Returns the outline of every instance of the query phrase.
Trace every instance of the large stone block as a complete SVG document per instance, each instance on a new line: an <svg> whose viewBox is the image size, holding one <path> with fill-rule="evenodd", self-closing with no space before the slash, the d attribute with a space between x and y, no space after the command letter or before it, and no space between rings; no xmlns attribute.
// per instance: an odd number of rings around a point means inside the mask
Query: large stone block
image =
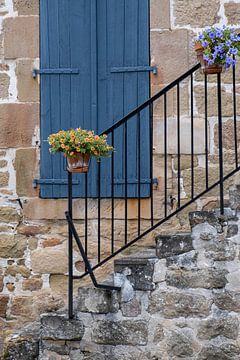
<svg viewBox="0 0 240 360"><path fill-rule="evenodd" d="M209 343L205 345L204 346L201 351L197 358L197 360L215 360L213 359L222 360L238 360L240 355L240 348L238 344L236 344L228 342L224 342L220 344L213 344Z"/></svg>
<svg viewBox="0 0 240 360"><path fill-rule="evenodd" d="M174 235L160 235L156 237L156 251L158 258L162 258L173 257L171 256L182 254L190 251L193 250L191 234L178 234Z"/></svg>
<svg viewBox="0 0 240 360"><path fill-rule="evenodd" d="M175 291L168 291L161 289L157 289L151 294L149 302L149 311L152 315L158 313L168 318L187 317L205 317L209 315L212 303L212 301L205 296L191 293Z"/></svg>
<svg viewBox="0 0 240 360"><path fill-rule="evenodd" d="M8 96L8 91L9 87L10 79L8 75L4 73L0 73L0 98L7 98Z"/></svg>
<svg viewBox="0 0 240 360"><path fill-rule="evenodd" d="M4 294L0 295L0 317L5 318L6 316L7 308L9 299L9 295L2 295Z"/></svg>
<svg viewBox="0 0 240 360"><path fill-rule="evenodd" d="M162 1L156 0L151 0L150 3L151 23L151 28L154 29L169 29L170 27L170 1L168 0L160 0Z"/></svg>
<svg viewBox="0 0 240 360"><path fill-rule="evenodd" d="M6 18L3 23L4 37L4 55L6 59L27 58L35 58L39 57L39 20L37 16L31 16L27 17L22 17Z"/></svg>
<svg viewBox="0 0 240 360"><path fill-rule="evenodd" d="M6 206L2 206L1 208L0 206L0 222L11 223L15 222L19 223L21 221L22 217L19 213L15 208Z"/></svg>
<svg viewBox="0 0 240 360"><path fill-rule="evenodd" d="M39 119L39 104L0 104L0 121L1 125L0 134L0 147L4 148L15 147L27 147L32 146L32 139L34 135L34 131Z"/></svg>
<svg viewBox="0 0 240 360"><path fill-rule="evenodd" d="M167 340L168 352L174 359L175 357L180 358L190 357L196 353L200 350L200 345L196 340L193 333L192 329L186 328L182 329L177 329L171 332L169 335Z"/></svg>
<svg viewBox="0 0 240 360"><path fill-rule="evenodd" d="M5 234L1 234L0 237L0 241L1 257L4 258L18 258L23 257L25 251L27 247L27 239L23 236L19 235L15 235L9 234L10 235Z"/></svg>
<svg viewBox="0 0 240 360"><path fill-rule="evenodd" d="M235 25L239 25L240 9L240 4L236 2L232 1L228 2L230 3L225 3L224 6L225 10L225 14L228 20L228 23L231 24Z"/></svg>
<svg viewBox="0 0 240 360"><path fill-rule="evenodd" d="M0 172L0 187L3 188L1 187L6 187L8 186L9 178L9 173L7 172Z"/></svg>
<svg viewBox="0 0 240 360"><path fill-rule="evenodd" d="M174 6L175 25L189 25L193 27L201 28L202 27L214 25L218 20L218 12L220 8L220 0L205 0L204 2L200 0L195 0L194 2L191 0L176 0Z"/></svg>
<svg viewBox="0 0 240 360"><path fill-rule="evenodd" d="M45 273L52 274L62 274L67 272L68 266L68 259L66 251L65 246L58 246L58 247L39 249L33 251L31 256L31 260L32 268L34 273L38 273L45 274Z"/></svg>
<svg viewBox="0 0 240 360"><path fill-rule="evenodd" d="M217 307L222 310L225 310L231 312L231 311L236 312L240 312L240 292L228 291L225 290L221 292L216 292L214 296L214 302Z"/></svg>
<svg viewBox="0 0 240 360"><path fill-rule="evenodd" d="M68 320L65 316L61 315L46 315L41 318L42 339L47 340L73 340L77 341L82 339L84 332L84 328L83 324L81 320Z"/></svg>
<svg viewBox="0 0 240 360"><path fill-rule="evenodd" d="M113 303L112 292L104 289L90 288L80 288L78 293L77 306L77 311L93 313L106 314L109 312L112 312L113 308Z"/></svg>
<svg viewBox="0 0 240 360"><path fill-rule="evenodd" d="M222 288L226 285L227 281L226 276L228 272L226 270L212 269L203 269L201 270L194 270L189 271L183 270L177 270L167 271L166 278L166 282L168 286L172 286L180 288L202 288L209 289L218 288Z"/></svg>
<svg viewBox="0 0 240 360"><path fill-rule="evenodd" d="M93 328L92 338L94 342L98 344L111 345L134 345L132 346L141 345L146 345L148 340L148 331L147 322L140 320L133 320L111 321L107 321L103 320L101 321L97 321L95 330Z"/></svg>
<svg viewBox="0 0 240 360"><path fill-rule="evenodd" d="M191 118L187 116L182 116L180 124L180 153L183 155L191 154ZM205 137L205 122L204 118L199 117L194 119L194 155L205 153L205 144L203 140ZM178 150L177 145L177 117L168 118L167 125L167 153L176 155ZM157 153L164 154L164 142L163 138L164 128L164 119L155 119L154 144L155 150Z"/></svg>
<svg viewBox="0 0 240 360"><path fill-rule="evenodd" d="M204 320L201 321L200 324L198 331L198 337L201 339L205 340L209 340L218 336L223 336L230 339L235 339L238 337L239 329L239 321L237 317L235 316L230 316L224 313L221 315L217 314L211 318Z"/></svg>
<svg viewBox="0 0 240 360"><path fill-rule="evenodd" d="M17 83L18 97L19 101L24 102L38 102L39 100L39 84L37 80L32 77L32 71L35 66L33 60L21 59L17 61L16 73L17 77Z"/></svg>
<svg viewBox="0 0 240 360"><path fill-rule="evenodd" d="M4 359L7 360L33 360L38 358L39 352L39 346L38 341L17 339L19 340L17 341L13 340L7 344L6 350L4 355Z"/></svg>
<svg viewBox="0 0 240 360"><path fill-rule="evenodd" d="M167 84L172 81L183 73L188 70L189 66L188 52L189 48L190 41L188 31L184 29L185 30L181 30L167 31L157 32L153 32L151 38L151 53L152 63L158 67L158 74L152 78L155 84ZM171 59L171 62L168 60Z"/></svg>
<svg viewBox="0 0 240 360"><path fill-rule="evenodd" d="M18 15L38 15L39 13L39 1L37 0L13 0L14 10L18 11Z"/></svg>
<svg viewBox="0 0 240 360"><path fill-rule="evenodd" d="M222 127L223 134L222 138L222 142L223 146L226 150L230 150L234 151L235 149L235 140L234 142L235 136L234 126L234 122L232 119L225 122L223 122ZM217 149L218 147L219 149L218 142L219 144L218 137L219 139L218 125L215 125L214 130L214 143ZM238 123L237 128L237 139L240 139L240 127Z"/></svg>
<svg viewBox="0 0 240 360"><path fill-rule="evenodd" d="M37 161L37 156L35 148L30 148L26 149L17 149L16 154L14 165L16 172L16 192L19 197L25 196L29 197L33 197L38 195L38 189L33 188L33 181L36 176L38 162Z"/></svg>

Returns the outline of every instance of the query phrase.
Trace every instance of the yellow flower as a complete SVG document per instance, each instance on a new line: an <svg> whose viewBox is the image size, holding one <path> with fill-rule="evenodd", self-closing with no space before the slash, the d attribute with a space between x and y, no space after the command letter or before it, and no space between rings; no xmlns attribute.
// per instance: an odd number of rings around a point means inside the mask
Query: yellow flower
<svg viewBox="0 0 240 360"><path fill-rule="evenodd" d="M61 148L64 149L65 149L65 145L63 144L61 144Z"/></svg>
<svg viewBox="0 0 240 360"><path fill-rule="evenodd" d="M74 154L74 152L70 152L70 156L73 156Z"/></svg>

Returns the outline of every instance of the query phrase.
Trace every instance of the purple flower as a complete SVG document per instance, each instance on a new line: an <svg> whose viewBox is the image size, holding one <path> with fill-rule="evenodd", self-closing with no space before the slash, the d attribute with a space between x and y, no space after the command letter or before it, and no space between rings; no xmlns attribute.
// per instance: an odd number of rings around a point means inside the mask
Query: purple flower
<svg viewBox="0 0 240 360"><path fill-rule="evenodd" d="M209 37L212 39L216 38L215 37L215 32L211 31L209 34Z"/></svg>
<svg viewBox="0 0 240 360"><path fill-rule="evenodd" d="M238 52L237 48L230 48L229 51L229 53L233 55L237 55L238 53Z"/></svg>
<svg viewBox="0 0 240 360"><path fill-rule="evenodd" d="M205 54L203 54L203 59L207 61L209 60L209 55Z"/></svg>
<svg viewBox="0 0 240 360"><path fill-rule="evenodd" d="M232 41L231 40L227 40L226 42L226 46L230 47L232 43Z"/></svg>
<svg viewBox="0 0 240 360"><path fill-rule="evenodd" d="M202 41L202 46L204 47L208 47L209 44L207 40L203 40L205 41Z"/></svg>
<svg viewBox="0 0 240 360"><path fill-rule="evenodd" d="M213 65L214 64L214 60L213 59L209 59L211 60L208 60L208 65Z"/></svg>

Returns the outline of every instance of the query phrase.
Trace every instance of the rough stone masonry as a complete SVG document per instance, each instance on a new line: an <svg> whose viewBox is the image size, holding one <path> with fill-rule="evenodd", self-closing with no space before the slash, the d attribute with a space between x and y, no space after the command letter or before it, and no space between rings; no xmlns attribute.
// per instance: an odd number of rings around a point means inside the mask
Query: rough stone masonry
<svg viewBox="0 0 240 360"><path fill-rule="evenodd" d="M33 360L88 360L175 360L179 359L192 360L238 360L240 356L239 335L240 314L239 255L240 244L239 221L240 212L227 208L224 216L219 215L219 211L197 211L189 214L192 233L182 233L171 236L159 235L156 239L156 252L150 249L134 257L126 257L115 262L115 283L122 286L121 293L87 287L80 288L75 303L75 318L69 321L63 311L42 315L40 323L36 322L9 337L5 352L5 360ZM232 208L240 192L240 188L231 192Z"/></svg>
<svg viewBox="0 0 240 360"><path fill-rule="evenodd" d="M59 309L65 305L66 296L67 272L67 228L64 218L66 200L44 200L39 198L39 189L33 188L32 181L39 176L40 157L39 152L39 80L34 80L31 75L32 69L39 66L39 0L0 0L0 339L0 356L3 351L2 340L11 332L40 317L42 313ZM239 26L240 1L216 0L195 1L181 0L151 0L151 63L158 66L158 75L152 75L151 83L152 93L154 93L193 65L196 61L191 48L191 37L202 27L216 23L227 23ZM163 124L162 113L163 105L160 100L154 110L154 176L159 179L159 187L153 191L156 200L155 218L161 217L163 205L163 151L161 139ZM203 76L199 74L194 78L196 123L198 129L195 141L196 147L196 155L194 162L196 173L196 189L201 191L204 168L203 120L204 106L202 99L203 89ZM226 169L230 168L233 161L231 89L230 84L230 74L223 74L223 91L224 142ZM214 80L210 84L211 101L209 105L209 133L210 165L209 169L210 181L216 180L217 147L216 110ZM189 123L189 88L187 82L181 89L181 110L183 131L181 141L184 145L189 136L187 131ZM182 151L181 172L184 180L182 192L182 197L188 200L190 191L190 149L186 146ZM169 143L168 173L172 175L168 191L174 196L176 192L176 145L174 141ZM94 261L94 244L97 236L96 229L97 225L94 201L89 201L90 215L89 223L90 259ZM188 229L188 210L170 222L160 231L166 232ZM174 137L175 119L176 93L172 92L168 104L170 138ZM212 192L208 197L200 200L192 206L191 210L211 209L216 206L216 192ZM110 233L110 208L107 200L103 205L103 211L107 217L102 226L104 237L102 241L108 244ZM135 201L129 201L129 236L137 232L136 217L137 213ZM123 204L119 201L116 205L115 215L119 231L117 239L121 242L124 227L122 219ZM82 215L83 203L79 201L74 203L74 212L77 219L78 232L83 233ZM146 199L142 201L142 228L149 226L149 205ZM76 274L83 270L82 260L75 250L74 261ZM237 102L239 105L240 75L237 71ZM148 242L153 242L153 237L149 236Z"/></svg>

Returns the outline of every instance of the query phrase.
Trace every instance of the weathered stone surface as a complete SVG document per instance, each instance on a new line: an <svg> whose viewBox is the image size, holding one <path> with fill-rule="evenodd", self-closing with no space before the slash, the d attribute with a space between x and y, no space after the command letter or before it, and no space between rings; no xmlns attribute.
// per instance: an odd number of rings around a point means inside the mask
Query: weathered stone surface
<svg viewBox="0 0 240 360"><path fill-rule="evenodd" d="M240 187L238 184L235 188L231 189L230 188L229 195L229 199L231 208L235 210L239 210L240 208Z"/></svg>
<svg viewBox="0 0 240 360"><path fill-rule="evenodd" d="M239 357L240 353L240 349L238 345L231 343L223 343L220 345L208 344L204 346L197 358L197 360L237 360Z"/></svg>
<svg viewBox="0 0 240 360"><path fill-rule="evenodd" d="M115 260L114 264L114 268L115 272L120 273L125 273L126 269L128 270L126 276L132 285L135 290L151 290L155 288L155 285L153 281L154 265L154 261L149 260L148 258L134 257L128 257L124 258Z"/></svg>
<svg viewBox="0 0 240 360"><path fill-rule="evenodd" d="M179 165L183 169L189 169L189 154L191 154L191 132L191 118L187 115L182 115L181 118L180 143L180 151L183 158L183 162ZM178 150L177 147L177 116L168 117L167 128L168 137L167 146L167 153L170 155L176 155ZM205 121L203 117L195 118L194 145L194 151L195 155L199 154L203 154L205 151L203 139L205 135ZM162 138L164 131L164 119L160 117L154 120L155 125L154 132L154 146L156 153L160 154L164 154L164 141L158 141ZM155 109L154 111L160 112L161 109ZM195 166L197 164L196 159L194 162ZM174 164L175 170L176 161L175 159Z"/></svg>
<svg viewBox="0 0 240 360"><path fill-rule="evenodd" d="M28 278L31 274L31 273L30 269L22 265L19 266L15 264L8 266L5 272L5 276L12 275L10 276L16 277L18 274L23 276L24 278Z"/></svg>
<svg viewBox="0 0 240 360"><path fill-rule="evenodd" d="M182 358L187 356L191 356L197 352L200 348L200 344L198 343L197 342L191 329L183 328L185 329L177 329L171 332L167 340L168 352L172 357L175 356Z"/></svg>
<svg viewBox="0 0 240 360"><path fill-rule="evenodd" d="M4 35L4 54L6 59L25 58L35 58L39 57L39 21L38 17L34 16L29 16L27 17L22 17L6 18L3 23Z"/></svg>
<svg viewBox="0 0 240 360"><path fill-rule="evenodd" d="M0 98L7 98L8 96L8 92L10 80L8 75L4 73L0 73Z"/></svg>
<svg viewBox="0 0 240 360"><path fill-rule="evenodd" d="M193 227L199 224L206 223L210 224L211 226L216 228L218 230L220 225L221 228L223 224L227 219L224 218L224 216L218 216L215 211L196 211L194 212L190 212L189 215L189 219L191 227Z"/></svg>
<svg viewBox="0 0 240 360"><path fill-rule="evenodd" d="M66 341L62 340L52 341L54 340L42 340L41 344L41 348L46 354L46 350L57 354L59 354L55 356L65 355L69 355L69 349L66 343Z"/></svg>
<svg viewBox="0 0 240 360"><path fill-rule="evenodd" d="M203 269L201 270L193 270L189 271L183 270L171 270L173 271L168 270L166 276L166 281L167 285L176 287L181 288L203 288L207 289L220 288L224 288L227 282L226 276L229 272L227 270L209 269Z"/></svg>
<svg viewBox="0 0 240 360"><path fill-rule="evenodd" d="M168 257L167 260L167 267L170 269L186 269L184 270L196 269L197 265L197 261L198 253L194 251L190 251L190 252L184 254L178 255L172 257Z"/></svg>
<svg viewBox="0 0 240 360"><path fill-rule="evenodd" d="M39 84L37 80L32 77L32 69L36 66L32 60L23 59L19 59L17 63L16 71L17 79L17 83L18 97L19 101L26 102L38 102L39 100Z"/></svg>
<svg viewBox="0 0 240 360"><path fill-rule="evenodd" d="M158 343L164 339L164 329L163 325L159 324L157 324L157 325L154 332L154 338L153 342L157 344Z"/></svg>
<svg viewBox="0 0 240 360"><path fill-rule="evenodd" d="M0 294L0 317L5 318L6 316L7 308L9 299L9 295L6 295Z"/></svg>
<svg viewBox="0 0 240 360"><path fill-rule="evenodd" d="M26 149L20 149L16 150L16 155L14 165L16 172L16 189L18 196L26 196L33 197L38 195L38 190L33 187L33 180L36 176L37 164L37 156L35 148L30 148Z"/></svg>
<svg viewBox="0 0 240 360"><path fill-rule="evenodd" d="M153 32L151 36L151 50L152 64L157 65L158 69L158 74L154 76L153 80L155 84L167 84L172 81L181 74L188 70L189 65L188 54L188 50L190 42L189 35L188 31L184 29L168 31L157 32ZM169 60L171 57L171 71L169 71ZM181 59L181 62L178 61Z"/></svg>
<svg viewBox="0 0 240 360"><path fill-rule="evenodd" d="M18 11L18 15L38 15L39 13L39 1L37 0L13 0L14 8L14 10Z"/></svg>
<svg viewBox="0 0 240 360"><path fill-rule="evenodd" d="M123 316L128 317L135 317L141 314L141 305L138 299L134 298L128 302L122 302L120 307L122 312Z"/></svg>
<svg viewBox="0 0 240 360"><path fill-rule="evenodd" d="M109 312L112 312L112 292L104 289L90 288L80 288L79 290L78 297L77 310L83 312L97 313L102 314L100 313L105 314Z"/></svg>
<svg viewBox="0 0 240 360"><path fill-rule="evenodd" d="M198 332L198 337L201 339L205 340L209 340L218 336L223 336L230 339L235 339L238 337L239 327L239 321L237 317L235 316L229 316L225 314L217 314L211 318L204 320L201 321Z"/></svg>
<svg viewBox="0 0 240 360"><path fill-rule="evenodd" d="M170 1L168 0L161 0L161 3L159 3L159 0L152 0L151 3L151 28L162 29L169 29L170 27Z"/></svg>
<svg viewBox="0 0 240 360"><path fill-rule="evenodd" d="M15 296L12 301L11 306L11 314L14 315L19 316L26 317L30 319L33 319L33 298L30 296Z"/></svg>
<svg viewBox="0 0 240 360"><path fill-rule="evenodd" d="M32 146L32 140L34 133L35 128L38 122L39 116L39 108L38 104L0 104L0 121L1 125L0 134L0 147L6 148L11 147L27 147Z"/></svg>
<svg viewBox="0 0 240 360"><path fill-rule="evenodd" d="M38 244L38 240L39 239L35 238L32 237L28 239L28 248L31 250L35 250L37 248Z"/></svg>
<svg viewBox="0 0 240 360"><path fill-rule="evenodd" d="M5 160L0 160L0 168L6 167L7 165L7 161Z"/></svg>
<svg viewBox="0 0 240 360"><path fill-rule="evenodd" d="M62 240L61 240L57 238L49 238L51 239L47 239L43 241L42 240L42 245L44 248L47 247L51 247L59 245L62 243Z"/></svg>
<svg viewBox="0 0 240 360"><path fill-rule="evenodd" d="M41 234L46 234L48 232L49 228L46 226L39 226L31 225L21 224L17 229L18 233L28 236L35 236Z"/></svg>
<svg viewBox="0 0 240 360"><path fill-rule="evenodd" d="M4 359L9 360L36 360L39 354L39 345L37 341L33 341L23 340L19 339L21 340L9 342L4 355Z"/></svg>
<svg viewBox="0 0 240 360"><path fill-rule="evenodd" d="M60 275L56 274L58 275L50 275L49 281L51 290L55 293L61 294L62 295L67 294L68 290L68 276L64 275Z"/></svg>
<svg viewBox="0 0 240 360"><path fill-rule="evenodd" d="M207 316L209 314L212 301L204 296L190 293L175 291L167 291L160 289L153 291L150 297L149 306L149 312L152 314L159 313L169 318L173 318L182 316L185 317L189 316L194 317L194 316L203 317Z"/></svg>
<svg viewBox="0 0 240 360"><path fill-rule="evenodd" d="M238 312L240 312L240 294L239 292L225 291L227 290L224 291L215 293L214 298L214 302L219 309L224 310Z"/></svg>
<svg viewBox="0 0 240 360"><path fill-rule="evenodd" d="M156 253L158 258L165 258L185 253L190 251L193 250L191 234L185 233L184 234L168 235L160 235L156 237Z"/></svg>
<svg viewBox="0 0 240 360"><path fill-rule="evenodd" d="M220 6L219 0L213 0L197 1L193 2L190 0L176 0L174 6L175 25L189 25L193 27L201 28L202 27L214 25L218 20L218 13Z"/></svg>
<svg viewBox="0 0 240 360"><path fill-rule="evenodd" d="M224 6L225 10L225 14L228 19L228 23L231 24L235 25L239 25L240 8L240 4L233 1L228 2L230 3L225 3Z"/></svg>
<svg viewBox="0 0 240 360"><path fill-rule="evenodd" d="M9 178L9 173L7 172L0 172L0 187L6 187L8 186Z"/></svg>
<svg viewBox="0 0 240 360"><path fill-rule="evenodd" d="M4 284L3 281L4 277L2 276L0 276L0 293L3 289Z"/></svg>
<svg viewBox="0 0 240 360"><path fill-rule="evenodd" d="M234 236L238 234L238 225L236 224L231 224L229 225L228 226L227 233L227 237L229 238Z"/></svg>
<svg viewBox="0 0 240 360"><path fill-rule="evenodd" d="M60 246L62 247L56 247L33 250L31 259L32 263L32 268L35 274L36 273L40 273L59 274L66 273L67 271L68 261L67 254L65 248L65 247Z"/></svg>
<svg viewBox="0 0 240 360"><path fill-rule="evenodd" d="M225 122L224 121L222 125L223 131L223 136L222 140L223 148L227 150L232 150L232 152L235 148L234 135L234 123L232 119ZM214 128L214 142L217 149L218 147L218 126L217 124ZM240 138L240 129L238 125L237 128L237 137Z"/></svg>
<svg viewBox="0 0 240 360"><path fill-rule="evenodd" d="M113 345L146 345L148 340L148 330L147 323L142 320L136 320L108 321L97 321L96 327L93 331L92 336L93 341L98 344Z"/></svg>
<svg viewBox="0 0 240 360"><path fill-rule="evenodd" d="M41 318L42 339L47 340L81 340L83 336L84 332L84 328L83 324L81 320L70 320L63 316L59 315L46 315Z"/></svg>
<svg viewBox="0 0 240 360"><path fill-rule="evenodd" d="M22 287L22 288L25 292L26 290L31 291L36 291L41 289L43 284L43 280L41 278L33 277L35 278L26 279L28 280L23 280Z"/></svg>
<svg viewBox="0 0 240 360"><path fill-rule="evenodd" d="M23 257L25 251L27 247L27 239L21 235L2 234L1 233L0 238L1 258L18 258Z"/></svg>
<svg viewBox="0 0 240 360"><path fill-rule="evenodd" d="M205 256L216 261L231 261L235 259L237 251L236 246L235 244L228 240L216 238L208 244L205 247L206 253L205 251Z"/></svg>

